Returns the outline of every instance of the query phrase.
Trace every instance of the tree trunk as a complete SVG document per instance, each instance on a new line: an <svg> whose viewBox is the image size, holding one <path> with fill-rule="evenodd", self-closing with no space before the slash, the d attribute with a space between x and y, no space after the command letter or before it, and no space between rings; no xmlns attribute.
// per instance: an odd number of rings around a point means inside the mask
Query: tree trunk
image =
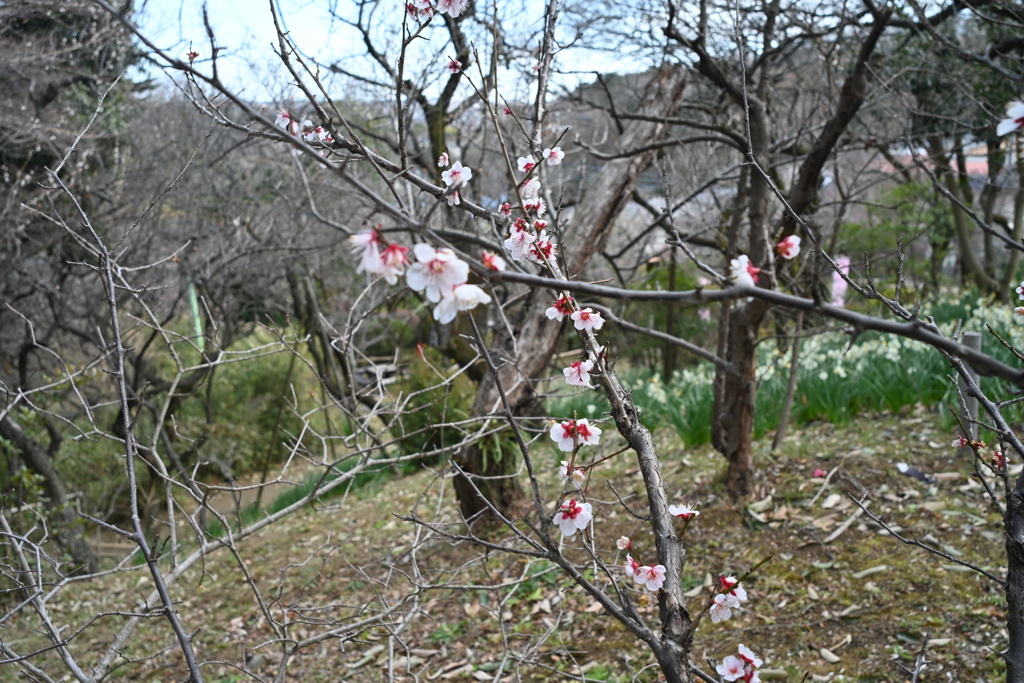
<svg viewBox="0 0 1024 683"><path fill-rule="evenodd" d="M1016 487L1007 498L1005 515L1006 549L1008 568L1005 592L1007 604L1007 625L1009 637L1008 647L1004 656L1007 664L1006 681L1010 683L1024 683L1024 494Z"/></svg>
<svg viewBox="0 0 1024 683"><path fill-rule="evenodd" d="M99 560L83 537L75 515L68 506L68 499L62 482L54 467L50 455L42 445L27 435L22 427L8 415L0 421L0 436L12 443L25 466L31 471L41 477L44 491L49 500L54 534L59 545L70 554L75 563L91 574L99 570Z"/></svg>
<svg viewBox="0 0 1024 683"><path fill-rule="evenodd" d="M551 302L551 292L534 290L527 294L516 315L509 315L514 338L503 325L499 325L489 351L500 366L499 375L510 404L518 417L528 415L533 402L533 382L545 372L556 349L563 326L548 320L543 314L541 304ZM653 151L607 162L588 186L561 241L570 276L579 274L595 254L603 249L620 214L630 200L640 175L652 161ZM518 482L512 475L518 468L519 458L510 450L497 453L485 443L476 443L455 454L458 465L473 477L473 483L456 477L455 488L462 513L467 520L485 511L487 507L473 489L473 484L500 512L514 515L523 494ZM648 84L639 110L654 117L672 117L680 103L686 82L685 71L677 66L666 66L652 76ZM623 151L637 148L661 138L669 128L666 124L650 121L630 121L619 139L618 148ZM494 413L501 406L497 386L489 373L480 382L472 415L482 417Z"/></svg>

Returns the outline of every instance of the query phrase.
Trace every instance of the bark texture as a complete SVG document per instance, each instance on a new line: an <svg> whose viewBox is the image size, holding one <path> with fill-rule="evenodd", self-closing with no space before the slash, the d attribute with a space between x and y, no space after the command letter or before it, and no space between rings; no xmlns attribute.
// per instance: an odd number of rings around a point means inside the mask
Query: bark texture
<svg viewBox="0 0 1024 683"><path fill-rule="evenodd" d="M513 334L502 324L497 327L490 352L500 368L499 374L511 405L517 415L528 415L534 394L533 381L545 372L557 347L563 327L547 319L541 312L551 298L550 292L535 289L529 293L516 312L508 311ZM641 174L653 159L654 150L646 153L607 162L589 184L562 239L570 277L579 273L605 245L618 217L629 201ZM503 513L514 514L524 495L513 475L520 463L510 453L497 457L485 452L478 443L455 455L459 466L470 475L477 475L472 483L460 477L454 482L463 515L469 520L487 509L474 487ZM686 82L686 72L678 66L666 66L653 75L645 90L640 111L664 117L673 115L681 102ZM618 143L620 150L634 149L662 137L669 127L664 123L648 121L629 121ZM492 414L500 408L500 399L494 379L488 374L481 380L472 413L478 417Z"/></svg>

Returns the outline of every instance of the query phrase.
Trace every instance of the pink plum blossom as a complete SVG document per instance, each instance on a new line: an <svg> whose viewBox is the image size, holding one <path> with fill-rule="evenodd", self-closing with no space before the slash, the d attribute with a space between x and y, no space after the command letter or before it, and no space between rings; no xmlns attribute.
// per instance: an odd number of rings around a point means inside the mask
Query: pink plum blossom
<svg viewBox="0 0 1024 683"><path fill-rule="evenodd" d="M437 166L443 168L449 166L449 156L447 152L443 152L439 157L437 162Z"/></svg>
<svg viewBox="0 0 1024 683"><path fill-rule="evenodd" d="M506 216L511 216L511 203L505 202L500 206L499 211L500 214Z"/></svg>
<svg viewBox="0 0 1024 683"><path fill-rule="evenodd" d="M817 478L826 476L826 472L822 469L820 468L816 468L812 474L813 477Z"/></svg>
<svg viewBox="0 0 1024 683"><path fill-rule="evenodd" d="M964 436L960 435L956 435L956 438L952 441L951 445L955 448L959 449L963 448L967 446L969 442Z"/></svg>
<svg viewBox="0 0 1024 683"><path fill-rule="evenodd" d="M415 291L424 291L429 302L436 303L440 301L443 293L450 293L455 286L466 282L469 270L468 264L458 259L450 249L444 248L436 250L424 243L418 243L412 248L418 262L411 265L406 273L407 284Z"/></svg>
<svg viewBox="0 0 1024 683"><path fill-rule="evenodd" d="M570 483L578 490L582 488L582 485L586 478L586 474L584 470L580 468L573 468L571 472L569 471L568 462L566 461L561 461L559 471L560 477Z"/></svg>
<svg viewBox="0 0 1024 683"><path fill-rule="evenodd" d="M595 312L590 308L585 308L573 312L570 316L574 322L574 327L578 330L591 330L596 331L600 330L604 323L604 321L600 314Z"/></svg>
<svg viewBox="0 0 1024 683"><path fill-rule="evenodd" d="M443 297L433 311L434 319L443 324L453 321L459 311L468 311L481 304L488 304L491 300L489 295L476 285L462 283L456 285L447 293Z"/></svg>
<svg viewBox="0 0 1024 683"><path fill-rule="evenodd" d="M716 667L716 671L724 680L729 682L738 681L744 677L745 671L745 662L737 656L729 655Z"/></svg>
<svg viewBox="0 0 1024 683"><path fill-rule="evenodd" d="M848 288L848 283L839 272L832 271L832 304L840 307L844 306L845 300L845 294ZM840 256L835 260L841 272L845 274L849 274L850 263L850 259L844 256Z"/></svg>
<svg viewBox="0 0 1024 683"><path fill-rule="evenodd" d="M551 148L544 149L542 155L549 166L559 165L566 154L558 147Z"/></svg>
<svg viewBox="0 0 1024 683"><path fill-rule="evenodd" d="M554 304L545 311L546 316L550 319L561 322L566 316L571 316L573 312L572 305L572 301L571 297L561 296Z"/></svg>
<svg viewBox="0 0 1024 683"><path fill-rule="evenodd" d="M801 237L794 235L789 235L776 245L776 249L783 259L790 260L799 255L800 249Z"/></svg>
<svg viewBox="0 0 1024 683"><path fill-rule="evenodd" d="M457 161L453 163L450 169L442 173L442 178L446 185L450 187L453 186L457 188L465 186L472 177L472 170L462 166L461 162Z"/></svg>
<svg viewBox="0 0 1024 683"><path fill-rule="evenodd" d="M583 361L575 361L568 367L563 369L563 373L566 379L567 385L591 388L590 380L590 372L593 368L594 364L592 361L587 360Z"/></svg>
<svg viewBox="0 0 1024 683"><path fill-rule="evenodd" d="M455 75L462 71L462 66L461 62L455 59L451 59L447 67L446 68L449 74Z"/></svg>
<svg viewBox="0 0 1024 683"><path fill-rule="evenodd" d="M632 541L628 537L622 536L616 542L616 546L620 551L630 550L632 547Z"/></svg>
<svg viewBox="0 0 1024 683"><path fill-rule="evenodd" d="M402 274L409 261L406 255L410 250L409 248L393 243L382 251L380 256L381 264L381 272L388 284L393 285L397 284L398 276Z"/></svg>
<svg viewBox="0 0 1024 683"><path fill-rule="evenodd" d="M700 514L696 507L690 504L682 504L680 505L670 505L668 508L669 513L674 516L687 520Z"/></svg>
<svg viewBox="0 0 1024 683"><path fill-rule="evenodd" d="M633 577L636 582L644 585L649 592L656 592L662 588L665 580L666 568L662 565L658 564L653 566L641 566L636 571L636 575Z"/></svg>
<svg viewBox="0 0 1024 683"><path fill-rule="evenodd" d="M503 258L488 251L484 251L482 254L482 260L484 264L488 269L496 271L504 271L506 268L506 263Z"/></svg>
<svg viewBox="0 0 1024 683"><path fill-rule="evenodd" d="M1015 100L1007 103L1006 114L1007 118L1001 120L997 127L996 132L998 136L1002 136L1018 130L1024 127L1024 101L1020 100Z"/></svg>
<svg viewBox="0 0 1024 683"><path fill-rule="evenodd" d="M1016 288L1015 287L1015 291L1019 296L1019 300L1024 300L1024 282L1022 282L1021 285Z"/></svg>
<svg viewBox="0 0 1024 683"><path fill-rule="evenodd" d="M587 526L593 517L591 503L586 503L580 504L574 498L564 503L556 514L553 521L560 529L563 535L567 537L573 536L577 530L582 530Z"/></svg>
<svg viewBox="0 0 1024 683"><path fill-rule="evenodd" d="M517 160L519 171L527 173L531 172L536 167L536 162L532 155L529 155L525 157L519 157Z"/></svg>

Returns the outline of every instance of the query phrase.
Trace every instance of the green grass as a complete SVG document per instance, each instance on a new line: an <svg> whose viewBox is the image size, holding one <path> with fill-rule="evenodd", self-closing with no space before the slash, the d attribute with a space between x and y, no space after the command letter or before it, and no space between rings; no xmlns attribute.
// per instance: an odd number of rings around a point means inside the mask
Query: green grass
<svg viewBox="0 0 1024 683"><path fill-rule="evenodd" d="M919 403L935 409L950 430L956 425L949 410L958 406L958 397L950 378L953 371L939 353L925 345L875 333L862 334L852 345L846 335L831 333L803 341L798 383L790 420L795 427L820 419L842 426L861 413L885 411L896 412ZM688 447L709 443L713 397L713 369L705 364L682 370L667 383L655 373L634 369L619 373L625 387L629 387L644 423L649 429L671 428ZM985 352L1012 366L1021 365L1012 352L1001 344L987 329L988 324L1008 342L1024 349L1024 329L1008 307L966 297L938 304L932 312L943 330L951 330L955 320L963 320L963 329L983 332ZM765 343L759 351L758 370L760 380L755 413L755 438L759 438L777 428L789 378L789 354ZM597 418L609 409L606 400L596 392L582 392L548 399L549 414ZM1011 420L1024 418L1024 411L1015 406L1006 413ZM999 391L998 383L983 378L982 387L988 391Z"/></svg>

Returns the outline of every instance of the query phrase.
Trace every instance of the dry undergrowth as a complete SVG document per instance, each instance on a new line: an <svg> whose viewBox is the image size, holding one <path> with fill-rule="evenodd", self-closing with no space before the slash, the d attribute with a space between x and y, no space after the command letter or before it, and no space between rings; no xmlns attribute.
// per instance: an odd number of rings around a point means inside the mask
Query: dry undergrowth
<svg viewBox="0 0 1024 683"><path fill-rule="evenodd" d="M765 659L766 679L797 681L808 671L811 680L907 681L892 659L898 656L908 663L929 638L927 680L992 681L1003 671L996 651L1006 646L1000 587L970 571L895 541L861 516L828 542L858 509L844 493L871 490L871 511L953 555L1003 573L999 516L991 512L966 460L959 459L933 414L911 418L864 417L846 426L812 425L791 435L773 459L761 445L761 501L744 508L725 501L718 478L723 463L708 447L684 449L669 434L659 434L666 478L675 501L702 502L702 513L687 533L687 577L694 611L705 598L701 587L721 573L739 573L769 555L774 557L749 582L750 602L727 623L704 622L696 638L696 654L722 658L744 642ZM407 666L423 680L494 680L504 647L532 646L536 663L520 667L521 680L628 680L654 660L588 597L542 565L532 565L529 573L540 574L515 590L427 591L421 597L422 613L408 626L396 651L396 679L409 680ZM393 516L418 506L422 515L433 509L438 483L430 472L373 487L293 517L241 545L251 571L267 599L277 598L274 613L300 623L291 632L297 639L318 632L318 625L351 612L375 590L387 601L410 588L404 573L413 528ZM198 572L177 586L175 596L187 628L198 629L198 656L208 661L206 674L214 682L256 680L237 668L244 661L255 675L272 677L279 656L237 563L225 553L209 558L201 584ZM371 630L350 642L327 641L296 656L289 669L288 681L386 681L387 637ZM605 482L611 480L624 497L643 488L634 464L623 454L596 473L590 486L599 544L616 561L614 542L619 535L631 535L642 559L650 555L650 533L618 505ZM521 577L525 567L522 558L492 554L482 561L477 550L436 540L419 554L427 579L491 585ZM113 679L169 682L183 679L183 670L165 622L155 618L139 629ZM81 588L53 617L75 628L100 610L124 609L124 594L146 595L152 586L140 571ZM122 617L107 617L75 641L73 649L87 663L99 655ZM941 476L932 486L897 472L898 460ZM14 649L26 650L29 624L7 624ZM837 468L827 484L813 472ZM657 680L654 669L647 669L637 680ZM554 469L558 457L538 450ZM376 582L390 576L388 588Z"/></svg>

